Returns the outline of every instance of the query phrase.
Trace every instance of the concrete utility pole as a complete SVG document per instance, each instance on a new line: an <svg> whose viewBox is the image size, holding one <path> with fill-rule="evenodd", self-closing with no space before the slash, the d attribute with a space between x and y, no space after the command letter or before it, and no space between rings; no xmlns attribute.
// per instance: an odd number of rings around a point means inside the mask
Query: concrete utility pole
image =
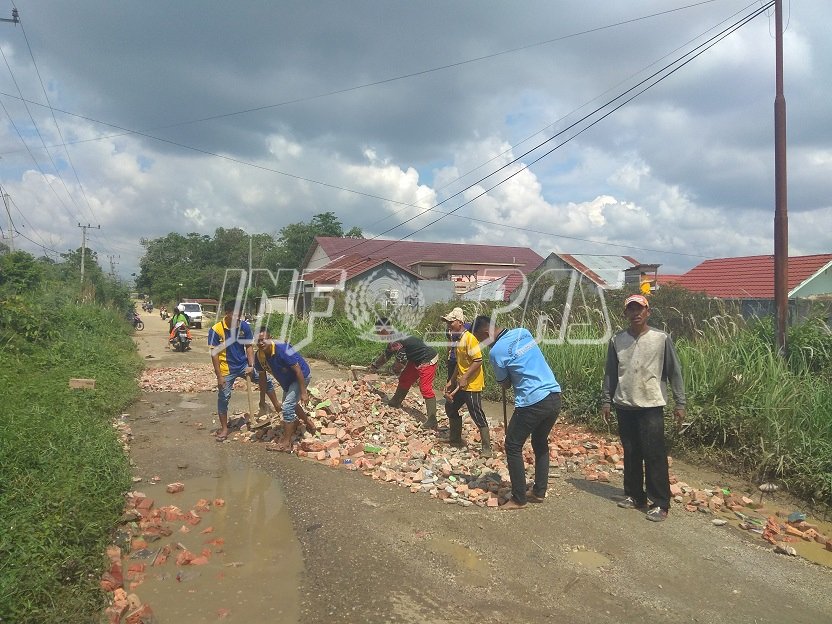
<svg viewBox="0 0 832 624"><path fill-rule="evenodd" d="M781 356L787 355L787 340L786 336L788 315L788 233L786 143L786 106L783 85L783 41L782 0L775 0L776 84L775 109L775 207L774 230L774 290L776 309L776 346Z"/></svg>
<svg viewBox="0 0 832 624"><path fill-rule="evenodd" d="M110 266L110 277L115 280L115 266L119 263L114 260L121 257L118 255L107 255Z"/></svg>
<svg viewBox="0 0 832 624"><path fill-rule="evenodd" d="M12 12L12 17L11 19L7 18L0 18L0 22L8 22L16 24L20 23L18 9L13 7Z"/></svg>
<svg viewBox="0 0 832 624"><path fill-rule="evenodd" d="M82 250L80 272L80 279L81 289L83 289L85 266L85 258L86 236L86 230L94 227L89 224L85 225L78 223L78 227L82 229ZM100 224L95 228L100 229Z"/></svg>
<svg viewBox="0 0 832 624"><path fill-rule="evenodd" d="M14 253L14 238L16 234L10 212L8 201L9 195L7 194L0 187L0 193L2 196L6 212L8 227L8 234L3 236L4 239L8 237L9 243L9 251Z"/></svg>

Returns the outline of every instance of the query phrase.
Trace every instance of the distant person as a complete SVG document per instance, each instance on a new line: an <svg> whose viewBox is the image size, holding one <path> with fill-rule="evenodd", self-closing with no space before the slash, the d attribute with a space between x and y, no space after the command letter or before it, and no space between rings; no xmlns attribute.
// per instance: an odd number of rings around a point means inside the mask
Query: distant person
<svg viewBox="0 0 832 624"><path fill-rule="evenodd" d="M169 327L170 331L169 336L169 343L172 343L175 337L176 328L180 325L184 325L187 332L187 336L190 341L192 337L189 329L190 319L184 311L184 309L180 304L174 308L174 313L169 322Z"/></svg>
<svg viewBox="0 0 832 624"><path fill-rule="evenodd" d="M267 394L276 411L281 411L284 425L282 437L277 443L277 450L291 452L293 439L299 419L304 422L307 431L314 433L316 428L303 407L309 402L308 386L311 376L310 368L302 356L294 350L290 343L273 341L268 330L263 328L258 334L256 358L254 364L258 374L260 391ZM283 391L282 404L279 408L274 386L269 384L269 374L279 383Z"/></svg>
<svg viewBox="0 0 832 624"><path fill-rule="evenodd" d="M397 358L393 370L399 375L398 384L393 396L388 403L391 407L401 407L403 401L412 385L418 381L420 390L426 406L426 420L422 427L426 429L435 429L438 425L436 417L436 395L433 387L438 361L438 352L416 336L403 336L392 338L382 353L370 365L370 370L376 370L392 357ZM388 319L383 317L376 320L375 333L381 336L391 336L393 331Z"/></svg>
<svg viewBox="0 0 832 624"><path fill-rule="evenodd" d="M479 429L481 440L481 457L492 457L489 426L481 402L481 394L484 387L484 374L482 368L482 356L478 340L470 331L466 330L463 310L457 307L441 318L446 321L449 332L460 335L456 350L456 366L445 387L444 393L446 400L445 407L449 420L449 443L453 446L465 446L462 437L462 417L459 413L460 407L465 404L471 417Z"/></svg>
<svg viewBox="0 0 832 624"><path fill-rule="evenodd" d="M232 393L233 384L238 377L252 376L257 383L258 378L254 368L254 356L252 331L248 323L234 316L236 302L232 300L226 302L223 308L224 312L223 318L211 327L208 333L208 343L211 348L211 357L217 381L218 395L217 410L220 423L220 429L217 434L217 440L221 442L228 438L228 406ZM248 341L244 345L241 341Z"/></svg>
<svg viewBox="0 0 832 624"><path fill-rule="evenodd" d="M481 344L490 344L489 360L494 370L496 381L504 388L513 387L515 396L515 409L507 428L505 440L505 448L512 489L512 497L499 508L506 510L522 509L529 502L541 503L545 499L549 476L549 449L548 438L560 412L561 404L561 388L536 341L526 328L504 329L492 324L492 319L486 316L479 316L474 320L472 332ZM534 481L531 490L527 491L525 464L522 452L525 442L530 437L535 459Z"/></svg>
<svg viewBox="0 0 832 624"><path fill-rule="evenodd" d="M620 436L624 452L624 491L626 498L617 504L622 508L647 510L647 519L656 522L664 521L668 515L671 495L665 438L663 410L667 403L667 381L671 385L675 406L674 413L678 427L685 416L685 396L681 365L670 336L664 332L646 325L650 315L649 300L642 295L635 294L626 298L624 305L629 327L612 337L608 346L602 393L602 416L607 420L612 404L615 408Z"/></svg>

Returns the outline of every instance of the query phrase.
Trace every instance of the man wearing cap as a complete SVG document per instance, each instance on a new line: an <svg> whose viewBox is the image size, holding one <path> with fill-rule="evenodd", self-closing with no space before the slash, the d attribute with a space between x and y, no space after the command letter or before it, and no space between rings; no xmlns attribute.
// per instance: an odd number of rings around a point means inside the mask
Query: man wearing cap
<svg viewBox="0 0 832 624"><path fill-rule="evenodd" d="M618 503L619 507L633 509L648 509L646 518L657 523L666 519L671 498L666 447L665 445L663 411L667 401L667 384L669 380L675 403L674 415L678 426L684 417L685 395L681 366L670 336L646 324L651 312L648 299L639 293L625 298L624 313L630 327L614 335L609 341L602 392L602 416L607 419L613 404L616 412L620 437L624 451L624 490L626 498Z"/></svg>
<svg viewBox="0 0 832 624"><path fill-rule="evenodd" d="M399 374L397 389L388 404L392 407L401 407L403 401L412 385L418 380L421 393L425 400L427 421L421 426L426 429L435 429L438 425L436 417L436 398L433 386L438 360L438 352L419 338L413 336L393 337L393 330L387 318L378 318L374 329L378 335L392 337L384 351L370 366L370 370L376 370L392 357L397 358L393 370Z"/></svg>
<svg viewBox="0 0 832 624"><path fill-rule="evenodd" d="M465 404L472 418L479 429L481 438L481 457L491 457L492 453L488 423L481 402L481 393L484 387L484 374L482 368L482 356L478 340L470 331L466 330L463 310L458 307L441 318L447 322L449 332L460 335L456 350L457 362L454 371L446 385L444 393L446 400L445 406L449 421L449 443L454 446L465 446L462 437L462 419L458 409Z"/></svg>

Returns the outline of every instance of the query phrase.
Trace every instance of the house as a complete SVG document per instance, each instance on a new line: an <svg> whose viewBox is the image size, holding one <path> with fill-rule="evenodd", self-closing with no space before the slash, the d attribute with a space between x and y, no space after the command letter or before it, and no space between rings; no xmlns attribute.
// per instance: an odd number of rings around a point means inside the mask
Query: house
<svg viewBox="0 0 832 624"><path fill-rule="evenodd" d="M659 265L642 265L636 260L629 256L551 253L545 260L541 269L546 269L563 272L563 277L570 277L572 270L576 271L583 277L603 289L618 289L624 286L626 272L633 269L647 267L652 267L651 271L654 275ZM639 275L638 271L635 275Z"/></svg>
<svg viewBox="0 0 832 624"><path fill-rule="evenodd" d="M406 241L399 240L316 237L303 262L302 270L305 281L318 285L335 284L335 274L343 275L348 283L362 276L368 279L377 272L384 261L389 277L395 275L420 291L424 306L439 301L447 301L502 277L507 286L500 291L505 300L522 281L522 277L539 267L544 259L531 249L523 247Z"/></svg>
<svg viewBox="0 0 832 624"><path fill-rule="evenodd" d="M743 315L768 315L774 312L774 255L760 255L706 260L686 273L672 278L674 283L694 292L703 292L709 296L739 303ZM787 279L788 297L790 301L806 299L832 298L832 254L805 255L789 257Z"/></svg>

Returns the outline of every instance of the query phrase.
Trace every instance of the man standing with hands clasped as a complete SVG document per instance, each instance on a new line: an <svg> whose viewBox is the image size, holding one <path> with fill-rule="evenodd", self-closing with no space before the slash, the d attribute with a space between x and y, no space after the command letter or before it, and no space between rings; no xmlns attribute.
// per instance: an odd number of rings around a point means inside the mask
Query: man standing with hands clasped
<svg viewBox="0 0 832 624"><path fill-rule="evenodd" d="M602 415L606 420L610 413L611 403L615 407L620 437L624 451L624 490L626 498L618 503L619 507L631 509L648 509L648 498L651 502L646 518L658 523L666 519L671 498L667 456L664 433L663 409L667 402L667 381L671 385L675 406L674 414L677 426L683 421L685 410L685 395L681 366L670 336L664 332L647 325L650 314L648 298L635 293L624 301L625 315L630 327L611 337L608 347L602 393Z"/></svg>
<svg viewBox="0 0 832 624"><path fill-rule="evenodd" d="M499 508L505 510L523 509L527 502L541 503L545 498L548 484L549 460L548 438L558 416L561 405L561 388L531 333L526 328L506 329L494 326L490 317L478 315L473 324L472 331L481 344L490 344L489 358L498 384L505 388L513 387L515 395L515 409L507 428L505 440L505 448L513 496ZM530 435L535 458L535 478L531 490L527 491L525 466L522 451L524 444Z"/></svg>

